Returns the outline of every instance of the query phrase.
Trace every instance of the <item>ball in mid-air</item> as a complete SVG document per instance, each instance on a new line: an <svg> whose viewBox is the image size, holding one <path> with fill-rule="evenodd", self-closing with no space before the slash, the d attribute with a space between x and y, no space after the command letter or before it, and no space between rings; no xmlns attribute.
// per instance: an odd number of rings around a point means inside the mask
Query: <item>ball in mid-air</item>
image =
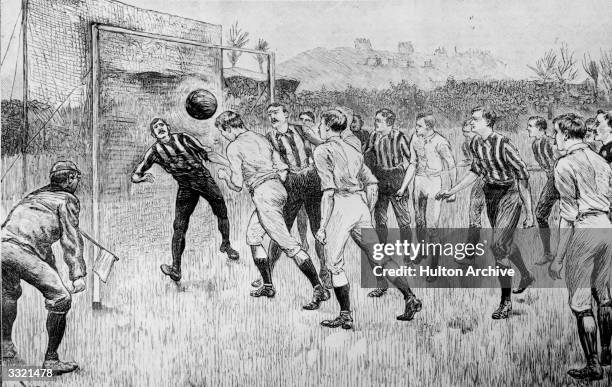
<svg viewBox="0 0 612 387"><path fill-rule="evenodd" d="M215 113L217 109L217 99L210 91L203 89L198 89L189 93L185 103L185 107L188 114L192 117L199 120L203 120L211 118Z"/></svg>

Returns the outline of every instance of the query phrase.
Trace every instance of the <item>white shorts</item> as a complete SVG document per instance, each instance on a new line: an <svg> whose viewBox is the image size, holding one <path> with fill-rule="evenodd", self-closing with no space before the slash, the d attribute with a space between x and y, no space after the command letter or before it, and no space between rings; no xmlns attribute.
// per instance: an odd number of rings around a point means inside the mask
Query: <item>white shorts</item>
<svg viewBox="0 0 612 387"><path fill-rule="evenodd" d="M256 208L252 214L248 224L246 234L247 244L251 246L262 245L264 237L266 234L279 245L282 250L290 257L294 256L302 249L300 244L291 234L287 228L283 215L283 210L287 200L287 193L281 181L277 179L272 179L262 183L253 190L252 194L252 198Z"/></svg>
<svg viewBox="0 0 612 387"><path fill-rule="evenodd" d="M593 298L593 293L597 294L600 302L604 303L610 300L609 288L612 264L612 225L605 214L587 217L574 223L574 232L566 253L566 272L565 277L569 295L570 308L575 312L580 312L591 309Z"/></svg>
<svg viewBox="0 0 612 387"><path fill-rule="evenodd" d="M414 195L413 195L415 214L415 218L417 227L428 228L438 228L441 205L442 201L435 199L435 195L442 190L442 180L440 176L426 176L416 175L414 181Z"/></svg>
<svg viewBox="0 0 612 387"><path fill-rule="evenodd" d="M344 250L352 231L364 228L373 228L370 211L366 203L366 197L364 192L355 193L341 192L334 193L334 205L330 219L326 229L326 240L325 249L326 263L331 273L337 275L344 271ZM361 262L357 259L357 263Z"/></svg>

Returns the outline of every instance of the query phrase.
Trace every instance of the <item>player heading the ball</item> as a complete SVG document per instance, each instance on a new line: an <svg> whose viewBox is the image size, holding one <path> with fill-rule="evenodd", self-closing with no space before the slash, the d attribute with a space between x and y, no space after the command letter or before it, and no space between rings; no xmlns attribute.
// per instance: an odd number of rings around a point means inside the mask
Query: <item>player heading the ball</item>
<svg viewBox="0 0 612 387"><path fill-rule="evenodd" d="M239 253L230 245L230 226L226 204L219 188L203 162L207 161L226 166L227 162L222 156L205 147L194 137L185 133L172 133L170 125L162 118L154 118L150 124L151 135L157 140L146 152L142 160L136 167L131 178L132 182L136 184L144 182L154 183L154 175L147 172L154 164L158 164L178 182L176 201L175 219L173 225L174 232L172 239L172 265L162 264L161 271L175 281L179 281L181 277L181 259L185 246L185 237L189 224L190 218L196 207L200 197L204 198L209 204L213 213L217 217L218 227L222 237L220 251L226 253L231 260L239 260Z"/></svg>

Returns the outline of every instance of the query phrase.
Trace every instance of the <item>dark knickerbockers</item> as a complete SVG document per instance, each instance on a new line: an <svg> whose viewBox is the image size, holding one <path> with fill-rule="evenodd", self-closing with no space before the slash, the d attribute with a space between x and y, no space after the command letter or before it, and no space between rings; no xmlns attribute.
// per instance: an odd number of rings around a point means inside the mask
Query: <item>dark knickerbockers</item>
<svg viewBox="0 0 612 387"><path fill-rule="evenodd" d="M540 194L538 202L535 211L544 251L545 258L544 262L551 260L549 218L553 207L559 198L559 194L555 186L553 170L557 158L557 154L554 150L554 139L544 135L534 140L532 144L532 149L536 160L539 165L546 174L547 180Z"/></svg>
<svg viewBox="0 0 612 387"><path fill-rule="evenodd" d="M222 237L221 251L226 252L230 255L237 255L230 245L230 227L227 209L224 199L218 186L203 163L209 160L207 151L197 139L185 133L171 133L167 142L157 141L146 152L143 159L135 169L133 174L141 176L155 164L159 165L177 181L178 187L175 209L175 219L173 225L172 250L173 268L180 278L181 266L181 259L185 246L185 237L189 224L190 219L201 196L210 204L213 214L217 217L218 227Z"/></svg>
<svg viewBox="0 0 612 387"><path fill-rule="evenodd" d="M502 267L509 267L511 262L519 269L522 278L521 282L531 280L531 275L525 265L518 247L513 241L514 233L520 217L522 205L518 185L518 180L528 180L528 174L527 169L516 148L508 138L496 132L492 132L488 137L471 143L471 150L473 159L471 167L472 172L482 177L484 184L483 189L488 217L494 233L492 247L492 251L498 265ZM500 308L493 314L493 318L507 318L510 306L512 278L500 275L499 279L502 290Z"/></svg>

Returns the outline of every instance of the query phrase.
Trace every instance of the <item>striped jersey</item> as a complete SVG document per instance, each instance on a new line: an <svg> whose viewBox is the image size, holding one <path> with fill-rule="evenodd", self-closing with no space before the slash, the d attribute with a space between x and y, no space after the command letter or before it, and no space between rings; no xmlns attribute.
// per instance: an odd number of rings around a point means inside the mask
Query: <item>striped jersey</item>
<svg viewBox="0 0 612 387"><path fill-rule="evenodd" d="M547 173L552 173L554 169L555 164L557 157L554 150L553 139L547 136L543 136L543 137L535 139L532 143L532 148L535 158L537 162L543 170Z"/></svg>
<svg viewBox="0 0 612 387"><path fill-rule="evenodd" d="M308 141L304 137L301 127L294 125L289 125L288 130L284 133L277 130L273 130L267 133L266 136L268 140L280 155L283 162L285 163L294 171L303 169L311 165L312 159L312 150Z"/></svg>
<svg viewBox="0 0 612 387"><path fill-rule="evenodd" d="M472 161L471 144L472 140L476 137L479 137L477 136L473 136L475 137L467 138L462 144L461 149L464 160L468 161Z"/></svg>
<svg viewBox="0 0 612 387"><path fill-rule="evenodd" d="M385 134L375 131L371 133L366 151L367 152L374 152L377 167L389 169L391 168L395 168L402 165L406 166L409 162L410 158L410 150L408 141L403 133L394 129Z"/></svg>
<svg viewBox="0 0 612 387"><path fill-rule="evenodd" d="M145 154L142 160L133 173L141 175L151 168L154 164L158 164L167 172L171 174L188 172L195 170L206 170L202 161L208 161L208 154L206 148L195 138L185 133L174 133L169 135L170 139L166 144L158 141L149 148Z"/></svg>
<svg viewBox="0 0 612 387"><path fill-rule="evenodd" d="M362 152L367 147L370 135L370 133L366 130L361 129L361 130L356 131L352 131L352 135L353 134L360 140Z"/></svg>
<svg viewBox="0 0 612 387"><path fill-rule="evenodd" d="M600 156L602 156L607 162L612 164L612 142L608 142L608 143L603 145L598 152Z"/></svg>
<svg viewBox="0 0 612 387"><path fill-rule="evenodd" d="M492 132L488 137L484 139L479 136L475 136L471 143L472 160L471 171L476 174L482 176L485 182L491 184L500 184L504 185L512 183L516 179L521 180L525 180L529 178L526 165L520 156L518 151L508 138L496 132Z"/></svg>

